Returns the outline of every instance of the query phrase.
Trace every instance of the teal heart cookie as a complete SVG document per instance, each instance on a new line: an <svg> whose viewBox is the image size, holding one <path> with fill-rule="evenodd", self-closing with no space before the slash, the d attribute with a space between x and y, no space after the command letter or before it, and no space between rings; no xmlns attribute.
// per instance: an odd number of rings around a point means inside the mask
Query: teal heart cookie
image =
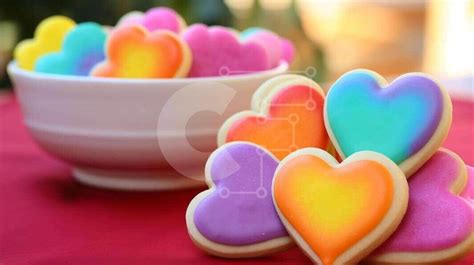
<svg viewBox="0 0 474 265"><path fill-rule="evenodd" d="M86 22L78 25L71 31L66 36L63 42L61 51L46 54L39 58L35 65L35 71L43 73L59 74L64 75L74 75L87 76L94 66L105 58L104 52L107 35L105 31L101 25L91 22Z"/></svg>
<svg viewBox="0 0 474 265"><path fill-rule="evenodd" d="M388 85L384 79L376 73L366 70L355 70L345 74L334 83L327 94L325 109L325 124L331 139L342 159L356 152L367 150L382 153L399 165L408 177L434 154L448 133L451 124L452 108L449 96L440 86L426 75L414 73L401 76Z"/></svg>

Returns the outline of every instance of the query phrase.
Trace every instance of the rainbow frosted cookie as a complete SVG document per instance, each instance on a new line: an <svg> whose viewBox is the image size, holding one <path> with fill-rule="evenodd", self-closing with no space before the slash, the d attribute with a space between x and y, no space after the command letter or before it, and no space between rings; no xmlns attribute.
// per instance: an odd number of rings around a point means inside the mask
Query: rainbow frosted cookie
<svg viewBox="0 0 474 265"><path fill-rule="evenodd" d="M451 124L452 114L452 109L450 97L444 89L426 75L414 73L401 76L388 85L380 75L367 70L355 70L345 74L336 81L329 90L326 100L325 111L325 124L330 137L340 156L344 158L356 152L368 150L378 152L385 155L399 165L408 177L424 164L438 149L447 135Z"/></svg>
<svg viewBox="0 0 474 265"><path fill-rule="evenodd" d="M295 150L307 147L316 147L324 149L329 148L329 138L324 127L323 113L324 105L324 92L315 82L308 78L298 75L282 75L271 79L262 84L254 94L252 100L252 110L238 113L229 118L221 127L218 134L218 145L234 141L246 141L255 143L264 147L274 154L278 159L282 159Z"/></svg>
<svg viewBox="0 0 474 265"><path fill-rule="evenodd" d="M407 207L408 199L408 186L405 176L398 166L381 154L367 151L354 153L340 164L329 154L321 149L307 148L294 152L281 161L275 173L272 192L275 206L287 230L301 248L314 263L325 265L332 265L355 264L368 255L393 233L402 219Z"/></svg>
<svg viewBox="0 0 474 265"><path fill-rule="evenodd" d="M164 30L160 30L149 32L141 26L137 25L118 27L111 32L106 45L106 59L92 69L91 75L98 77L148 78L164 78L183 77L187 75L190 67L192 58L188 46L180 39L178 35L170 31Z"/></svg>

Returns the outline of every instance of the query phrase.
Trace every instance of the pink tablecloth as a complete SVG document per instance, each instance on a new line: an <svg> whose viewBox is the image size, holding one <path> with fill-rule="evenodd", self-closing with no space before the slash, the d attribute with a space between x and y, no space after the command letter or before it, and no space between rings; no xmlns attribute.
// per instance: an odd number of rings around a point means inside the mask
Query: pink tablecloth
<svg viewBox="0 0 474 265"><path fill-rule="evenodd" d="M32 264L43 265L70 264L74 265L165 264L219 264L228 263L251 264L311 264L297 248L267 258L236 261L213 258L199 251L191 242L186 231L184 216L187 204L199 190L152 193L131 193L100 190L80 185L72 181L70 168L39 150L29 137L22 124L18 105L13 97L0 103L0 265L19 265ZM454 121L451 132L445 146L457 152L468 163L474 166L474 103L455 101L454 106Z"/></svg>

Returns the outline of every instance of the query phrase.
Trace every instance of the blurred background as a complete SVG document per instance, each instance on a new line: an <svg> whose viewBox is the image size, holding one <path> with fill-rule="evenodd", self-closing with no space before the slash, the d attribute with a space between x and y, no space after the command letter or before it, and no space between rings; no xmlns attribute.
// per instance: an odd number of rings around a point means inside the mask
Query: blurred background
<svg viewBox="0 0 474 265"><path fill-rule="evenodd" d="M122 15L132 10L144 11L155 6L167 6L175 9L185 18L188 24L200 22L210 25L221 25L230 26L240 30L253 26L266 27L295 42L297 57L291 67L295 71L303 71L310 66L317 68L317 73L313 78L318 81L333 80L346 71L361 67L374 70L385 76L394 76L404 72L415 71L424 71L442 78L463 83L455 87L463 87L464 91L472 96L474 65L474 0L435 0L431 1L413 0L351 0L202 0L196 1L174 0L83 0L79 1L53 0L1 0L0 5L0 89L9 89L11 85L5 71L6 64L11 60L14 47L19 40L32 37L35 27L43 19L54 14L62 14L70 17L78 22L95 21L105 25L114 25Z"/></svg>

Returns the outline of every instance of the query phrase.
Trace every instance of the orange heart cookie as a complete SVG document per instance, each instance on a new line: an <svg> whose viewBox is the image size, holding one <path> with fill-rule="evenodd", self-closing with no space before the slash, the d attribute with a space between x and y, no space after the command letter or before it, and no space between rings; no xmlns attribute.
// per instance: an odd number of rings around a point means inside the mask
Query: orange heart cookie
<svg viewBox="0 0 474 265"><path fill-rule="evenodd" d="M149 33L144 27L137 25L118 27L113 30L109 38L106 49L106 60L95 67L92 71L92 76L105 77L142 78L164 78L183 77L187 75L191 64L191 54L188 46L175 33L165 30L159 30Z"/></svg>
<svg viewBox="0 0 474 265"><path fill-rule="evenodd" d="M408 185L404 174L396 164L381 154L368 151L359 152L352 155L340 164L330 155L325 151L314 148L306 148L297 151L286 157L279 165L275 173L272 192L276 208L285 226L290 234L313 262L324 265L355 264L370 253L393 233L401 221L406 211L408 200Z"/></svg>
<svg viewBox="0 0 474 265"><path fill-rule="evenodd" d="M237 141L249 141L264 147L274 154L278 159L282 159L295 150L307 147L317 147L326 150L329 146L329 137L325 130L323 117L324 103L324 92L315 82L308 78L298 75L283 75L271 79L262 84L254 94L252 100L252 110L238 113L229 118L221 127L218 134L218 145L220 146L228 142Z"/></svg>

